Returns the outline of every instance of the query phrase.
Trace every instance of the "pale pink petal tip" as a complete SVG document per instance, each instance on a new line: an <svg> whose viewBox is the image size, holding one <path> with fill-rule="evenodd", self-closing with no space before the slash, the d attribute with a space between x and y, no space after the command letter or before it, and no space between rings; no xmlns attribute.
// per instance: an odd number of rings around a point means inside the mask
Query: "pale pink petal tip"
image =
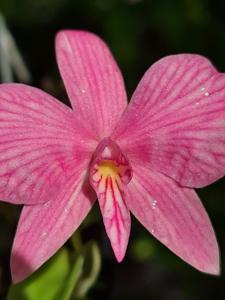
<svg viewBox="0 0 225 300"><path fill-rule="evenodd" d="M219 254L218 256L215 260L214 264L210 265L209 265L203 270L199 270L205 273L212 274L210 275L220 276L221 272L220 259Z"/></svg>
<svg viewBox="0 0 225 300"><path fill-rule="evenodd" d="M113 136L134 165L138 163L165 174L178 182L183 186L197 188L207 186L225 175L225 74L218 73L209 60L199 55L181 54L166 57L155 63L145 74L133 95L129 106L118 124Z"/></svg>
<svg viewBox="0 0 225 300"><path fill-rule="evenodd" d="M10 261L11 267L11 273L12 281L14 284L18 283L22 281L36 270L29 266L29 263L26 262L22 256L17 255L14 253L12 253L11 256L11 263Z"/></svg>
<svg viewBox="0 0 225 300"><path fill-rule="evenodd" d="M65 30L58 33L56 39L56 53L59 69L72 105L77 114L85 121L88 120L88 123L93 133L97 134L98 139L109 136L120 118L127 104L126 94L123 79L120 71L115 60L112 55L107 45L99 37L92 33L78 30Z"/></svg>
<svg viewBox="0 0 225 300"><path fill-rule="evenodd" d="M14 283L21 281L30 275L40 267L51 257L56 253L71 236L79 226L90 210L95 201L96 196L95 195L89 184L84 184L84 179L86 176L86 172L84 172L82 167L80 167L71 179L67 183L56 199L48 202L44 205L24 206L17 229L13 245L11 257L11 267L12 279Z"/></svg>
<svg viewBox="0 0 225 300"><path fill-rule="evenodd" d="M118 252L115 248L114 250L114 254L118 263L121 263L122 262L124 258L126 253L127 245L126 245L123 250L124 251L119 250Z"/></svg>
<svg viewBox="0 0 225 300"><path fill-rule="evenodd" d="M209 218L200 200L193 189L180 187L175 181L164 175L156 172L152 172L144 168L133 168L134 175L132 180L128 186L127 193L127 204L129 209L135 216L151 234L183 260L200 271L214 275L220 275L220 263L219 250L215 234Z"/></svg>

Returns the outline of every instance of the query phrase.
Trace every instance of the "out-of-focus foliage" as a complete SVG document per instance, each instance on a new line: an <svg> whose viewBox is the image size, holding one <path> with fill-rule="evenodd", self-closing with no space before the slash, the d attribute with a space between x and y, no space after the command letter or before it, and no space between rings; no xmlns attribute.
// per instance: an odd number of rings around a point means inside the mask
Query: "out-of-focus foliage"
<svg viewBox="0 0 225 300"><path fill-rule="evenodd" d="M14 285L10 286L9 294L6 300L41 300L52 300L57 299L64 300L68 300L71 294L72 294L73 288L78 280L82 270L83 260L81 256L76 259L74 264L71 268L71 263L68 251L66 249L62 249L48 262L37 272L29 278L21 283ZM71 276L74 272L75 276ZM72 278L73 284L71 281Z"/></svg>
<svg viewBox="0 0 225 300"><path fill-rule="evenodd" d="M99 274L101 265L101 258L98 246L95 242L89 242L82 253L83 253L85 259L81 275L77 285L75 287L74 294L79 298L84 298L87 294L90 288L92 287L96 280Z"/></svg>
<svg viewBox="0 0 225 300"><path fill-rule="evenodd" d="M83 246L82 251L70 251L64 247L42 267L30 277L22 282L17 284L12 284L9 290L7 300L53 300L60 299L58 300L83 299L98 277L101 263L101 259L98 246L95 242L90 242Z"/></svg>
<svg viewBox="0 0 225 300"><path fill-rule="evenodd" d="M69 104L56 65L54 53L54 37L56 32L61 29L69 28L89 30L98 34L108 43L123 72L129 96L132 93L145 70L158 59L169 54L185 52L198 53L207 56L219 70L225 72L225 0L212 1L208 0L88 0L81 1L70 0L0 0L0 11L4 16L33 78L32 84L43 89ZM213 223L221 249L222 273L220 277L214 277L200 273L184 263L158 242L140 225L134 219L132 225L131 238L124 262L117 264L104 231L103 225L98 213L98 207L93 211L85 222L87 226L82 226L82 237L85 242L91 239L96 239L100 244L103 260L100 276L95 285L88 293L88 299L95 299L104 298L110 300L134 300L138 299L189 300L221 300L225 299L225 234L225 180L223 179L211 186L198 191ZM0 226L2 234L0 236L0 299L4 299L10 283L9 268L9 253L19 213L15 207L0 203ZM88 292L89 286L84 276L84 282Z"/></svg>

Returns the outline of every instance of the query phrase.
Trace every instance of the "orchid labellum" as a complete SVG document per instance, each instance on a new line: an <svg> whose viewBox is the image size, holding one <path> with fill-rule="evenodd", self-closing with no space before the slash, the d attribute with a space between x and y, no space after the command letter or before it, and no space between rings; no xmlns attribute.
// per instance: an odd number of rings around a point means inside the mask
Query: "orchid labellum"
<svg viewBox="0 0 225 300"><path fill-rule="evenodd" d="M225 75L219 73L206 58L198 55L186 54L168 56L162 59L149 68L138 85L128 106L123 80L119 69L108 48L100 38L93 34L81 31L61 31L56 37L56 51L59 68L73 109L71 109L41 90L21 84L0 84L0 198L4 201L24 205L16 233L12 251L11 262L12 276L15 283L22 280L38 268L57 251L74 232L89 212L97 197L105 228L117 260L121 262L125 254L129 238L132 213L150 233L186 262L203 272L214 274L219 274L219 254L217 242L212 226L205 210L193 188L205 187L225 175Z"/></svg>

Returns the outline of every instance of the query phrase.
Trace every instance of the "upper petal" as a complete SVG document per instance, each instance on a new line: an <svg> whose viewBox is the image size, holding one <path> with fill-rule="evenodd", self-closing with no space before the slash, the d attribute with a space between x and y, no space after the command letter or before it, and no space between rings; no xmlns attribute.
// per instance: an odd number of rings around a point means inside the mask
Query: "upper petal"
<svg viewBox="0 0 225 300"><path fill-rule="evenodd" d="M104 42L100 38L90 32L68 30L59 32L56 39L56 50L58 65L73 107L82 118L89 123L90 127L94 130L98 138L109 136L127 104L126 94L122 77L119 69L110 51Z"/></svg>
<svg viewBox="0 0 225 300"><path fill-rule="evenodd" d="M117 128L113 136L119 143L123 150L128 156L131 162L144 164L151 168L164 173L173 178L183 185L193 187L201 187L209 184L223 176L225 172L225 75L218 72L206 58L196 55L183 54L166 57L153 65L146 73L136 89L129 106Z"/></svg>
<svg viewBox="0 0 225 300"><path fill-rule="evenodd" d="M74 172L78 165L88 166L91 155L92 149L96 147L92 137L81 123L75 117L74 112L54 98L38 89L20 84L2 84L0 87L0 199L6 201L19 204L33 204L42 203L54 199Z"/></svg>
<svg viewBox="0 0 225 300"><path fill-rule="evenodd" d="M43 205L27 206L24 207L19 221L13 245L11 257L11 269L13 282L17 282L22 280L28 276L38 268L57 251L74 232L86 216L93 204L96 197L89 184L85 183L86 172L82 168L78 168L77 173L68 180L64 187L59 193L55 201L49 201Z"/></svg>
<svg viewBox="0 0 225 300"><path fill-rule="evenodd" d="M164 175L159 173L149 171L145 168L134 168L133 177L127 188L127 206L142 224L161 242L185 261L202 272L213 274L218 274L220 270L219 261L219 251L215 235L211 224L206 212L194 190L187 188L180 187L175 181Z"/></svg>

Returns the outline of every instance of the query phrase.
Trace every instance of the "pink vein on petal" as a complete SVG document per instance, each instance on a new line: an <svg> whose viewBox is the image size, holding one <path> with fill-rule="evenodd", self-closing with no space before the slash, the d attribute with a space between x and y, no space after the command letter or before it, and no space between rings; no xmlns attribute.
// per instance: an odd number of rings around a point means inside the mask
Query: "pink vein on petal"
<svg viewBox="0 0 225 300"><path fill-rule="evenodd" d="M98 37L91 33L80 31L65 30L58 33L56 40L56 51L58 64L62 77L73 107L78 114L86 121L88 118L90 127L96 133L98 138L102 138L110 135L127 104L126 94L122 77L119 69L110 51L104 42Z"/></svg>
<svg viewBox="0 0 225 300"><path fill-rule="evenodd" d="M151 169L164 173L177 181L184 186L199 187L207 185L224 176L225 168L225 75L218 73L207 59L198 55L183 54L165 57L153 65L145 74L133 95L129 106L120 121L112 137L119 143L122 150L128 157L132 164L146 165Z"/></svg>
<svg viewBox="0 0 225 300"><path fill-rule="evenodd" d="M66 183L63 190L60 191L57 198L53 201L46 202L44 205L28 206L24 206L22 213L17 229L16 235L14 240L11 258L11 268L13 281L17 282L22 280L28 276L38 268L58 250L74 232L86 216L91 208L96 198L95 194L88 183L85 183L86 172L85 172L79 168L76 173Z"/></svg>
<svg viewBox="0 0 225 300"><path fill-rule="evenodd" d="M93 136L75 116L73 111L49 95L35 88L20 84L2 84L0 87L0 196L1 200L19 204L33 204L42 203L54 199L66 182L74 172L76 166L82 164L87 165L91 157L91 153L96 146Z"/></svg>
<svg viewBox="0 0 225 300"><path fill-rule="evenodd" d="M219 253L217 241L211 223L203 206L196 193L191 188L182 188L173 180L160 173L150 171L145 168L134 169L134 176L127 188L127 205L130 210L135 216L157 239L185 261L194 267L203 272L214 274L218 274L220 270L219 261Z"/></svg>

